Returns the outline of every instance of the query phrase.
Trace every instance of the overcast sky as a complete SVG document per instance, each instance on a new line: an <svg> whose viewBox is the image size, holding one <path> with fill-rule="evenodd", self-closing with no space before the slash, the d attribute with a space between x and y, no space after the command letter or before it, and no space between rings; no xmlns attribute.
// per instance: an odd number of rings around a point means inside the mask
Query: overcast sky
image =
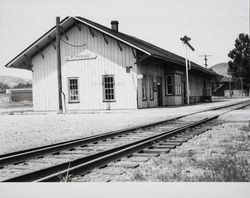
<svg viewBox="0 0 250 198"><path fill-rule="evenodd" d="M68 0L0 0L0 25L1 29L0 34L0 75L7 75L20 76L26 78L31 78L31 72L25 70L11 69L4 68L4 65L8 62L43 34L55 24L55 16L61 16L61 20L66 16L81 16L110 27L110 21L115 19L119 21L119 31L132 35L182 56L185 56L185 49L179 38L185 35L191 37L191 44L195 47L195 52L191 53L192 61L204 66L204 59L198 55L208 54L212 55L208 61L209 66L223 62L228 62L227 54L234 46L234 41L239 33L249 33L249 0L123 0Z"/></svg>

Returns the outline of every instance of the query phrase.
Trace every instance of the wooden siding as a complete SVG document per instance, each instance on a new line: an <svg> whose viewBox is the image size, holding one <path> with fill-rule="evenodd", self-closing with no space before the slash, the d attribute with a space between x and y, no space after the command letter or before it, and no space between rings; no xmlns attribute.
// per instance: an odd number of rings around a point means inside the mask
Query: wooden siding
<svg viewBox="0 0 250 198"><path fill-rule="evenodd" d="M206 85L206 89L210 89L211 91L211 82L209 78L203 76L199 76L194 74L190 74L189 80L190 92L190 96L202 96L204 88L204 82Z"/></svg>
<svg viewBox="0 0 250 198"><path fill-rule="evenodd" d="M163 92L165 88L164 81L164 75L162 67L159 67L151 65L146 65L138 64L137 69L138 74L144 74L146 77L146 92L147 98L146 100L142 100L142 80L140 79L138 79L138 108L144 108L153 107L157 107L158 105L158 99L157 92L154 92L154 96L152 101L152 99L150 99L149 93L150 95L149 80L149 76L152 75L153 77L153 81L156 82L157 80L157 76L158 76L162 78L162 95L164 95L164 92Z"/></svg>
<svg viewBox="0 0 250 198"><path fill-rule="evenodd" d="M165 90L166 83L165 82L166 78L166 74L177 73L181 74L183 80L185 81L186 78L183 70L178 71L174 69L176 68L172 65L163 65L162 67L158 66L145 65L139 64L138 67L138 74L144 74L146 77L146 82L147 98L146 100L142 100L142 80L138 78L138 107L140 108L157 107L158 105L158 99L157 92L154 92L154 99L150 101L149 94L149 76L152 75L155 82L156 82L157 75L158 76L162 78L162 98L163 106L168 106L183 105L184 103L184 87L182 87L182 91L181 95L166 95ZM211 83L210 78L204 75L200 75L196 73L190 72L189 75L189 81L190 95L191 97L195 96L195 101L193 102L198 102L203 93L204 85L204 81L206 84L206 89L210 89L211 91ZM184 84L181 85L184 86ZM169 70L167 69L170 68Z"/></svg>
<svg viewBox="0 0 250 198"><path fill-rule="evenodd" d="M58 88L57 73L56 52L52 45L48 47L42 52L45 58L43 59L41 55L39 55L39 54L32 59L33 69L32 77L33 83L32 87L33 91L33 104L34 110L38 111L42 111L44 110L49 111L53 111L58 110Z"/></svg>
<svg viewBox="0 0 250 198"><path fill-rule="evenodd" d="M75 27L66 33L69 39L68 41L64 35L62 39L67 42L76 45L86 44L86 46L80 47L72 47L61 40L62 82L62 90L65 94L66 98L66 110L103 109L122 109L137 108L136 98L137 94L137 84L136 65L134 65L135 59L132 52L132 48L124 44L119 43L123 50L121 51L115 39L107 37L108 43L107 45L102 34L94 30L95 37L92 36L87 26L81 24L81 30ZM58 110L58 94L56 56L56 51L52 46L50 46L43 51L45 58L44 60L39 54L32 60L34 66L33 79L34 107L35 110ZM102 75L106 74L112 74L115 78L115 102L103 102L103 96ZM68 77L79 77L79 91L80 103L68 103ZM95 56L97 57L94 59L82 60L75 60L67 61L66 57L79 55L79 54ZM131 73L126 72L126 66L132 66Z"/></svg>
<svg viewBox="0 0 250 198"><path fill-rule="evenodd" d="M183 100L182 96L164 96L164 105L169 106L174 106L181 105L183 104Z"/></svg>

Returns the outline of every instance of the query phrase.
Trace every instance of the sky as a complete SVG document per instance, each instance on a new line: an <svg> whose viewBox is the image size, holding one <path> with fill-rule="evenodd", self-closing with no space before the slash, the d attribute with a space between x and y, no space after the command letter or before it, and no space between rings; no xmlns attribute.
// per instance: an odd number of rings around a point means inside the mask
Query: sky
<svg viewBox="0 0 250 198"><path fill-rule="evenodd" d="M240 33L249 33L249 0L122 0L36 0L0 0L0 75L9 75L26 78L31 78L32 75L30 71L19 69L5 68L4 65L17 55L43 34L49 30L56 22L55 17L60 15L61 19L67 16L81 16L106 26L110 27L110 20L119 20L119 31L132 35L179 55L185 57L185 48L179 39L185 35L191 38L190 42L196 51L190 53L191 60L201 65L204 65L204 58L199 56L206 54L211 55L208 59L208 65L212 66L218 63L230 61L226 54L234 47L234 41Z"/></svg>

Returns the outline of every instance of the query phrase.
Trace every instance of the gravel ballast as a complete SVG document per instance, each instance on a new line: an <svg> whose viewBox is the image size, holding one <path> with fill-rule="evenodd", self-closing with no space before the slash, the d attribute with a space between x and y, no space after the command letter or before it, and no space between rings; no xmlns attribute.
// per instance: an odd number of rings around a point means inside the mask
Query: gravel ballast
<svg viewBox="0 0 250 198"><path fill-rule="evenodd" d="M134 110L111 111L75 112L67 114L47 113L43 114L39 113L25 114L8 114L0 115L0 154L2 154L15 151L59 142L102 133L134 126L173 118L184 114L188 114L210 108L239 102L250 99L245 98L241 99L224 100L217 102L199 104L191 106L157 108Z"/></svg>

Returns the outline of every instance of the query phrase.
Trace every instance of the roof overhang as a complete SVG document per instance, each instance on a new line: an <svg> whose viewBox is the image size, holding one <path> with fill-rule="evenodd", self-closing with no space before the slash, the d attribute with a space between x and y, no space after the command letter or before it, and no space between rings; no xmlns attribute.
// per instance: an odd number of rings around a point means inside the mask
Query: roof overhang
<svg viewBox="0 0 250 198"><path fill-rule="evenodd" d="M199 71L203 73L207 73L205 74L209 75L213 77L215 77L219 76L216 72L209 70L200 66L193 62L191 62L191 69L193 69L197 71ZM162 60L166 60L164 61L174 63L178 65L186 66L185 63L185 62L178 61L174 60L161 56L153 54L152 53L152 57L158 58Z"/></svg>
<svg viewBox="0 0 250 198"><path fill-rule="evenodd" d="M31 60L35 55L39 53L38 49L41 49L49 43L55 39L56 35L56 25L49 30L49 31L44 34L38 39L29 46L4 66L6 67L17 68L21 69L25 69L32 70ZM61 21L61 25L65 28L70 25L70 19L68 16Z"/></svg>
<svg viewBox="0 0 250 198"><path fill-rule="evenodd" d="M49 31L44 34L38 39L24 50L4 66L7 67L12 68L25 69L32 70L31 59L49 45L56 41L56 26L53 26ZM151 55L151 53L139 47L128 42L97 27L93 26L93 25L82 20L76 17L66 17L61 21L60 25L66 30L74 25L78 22L86 25L105 34L122 42L128 45L149 55Z"/></svg>
<svg viewBox="0 0 250 198"><path fill-rule="evenodd" d="M118 36L107 30L103 29L88 22L88 20L81 19L81 17L67 17L62 20L60 24L63 28L65 32L79 23L84 24L87 26L113 38L129 46L142 52L151 57L157 58L162 60L180 65L185 67L185 59L177 55L173 55L173 53L168 52L172 56L167 56L161 55L162 53L158 54L153 52L142 46L138 45L134 42L130 42L130 41ZM24 69L32 70L32 58L40 53L43 57L42 50L44 49L56 41L56 25L49 30L49 31L44 34L38 39L4 66L7 66L5 67ZM205 73L212 76L218 75L214 72L200 66L195 63L191 62L192 69ZM179 58L173 58L177 56Z"/></svg>
<svg viewBox="0 0 250 198"><path fill-rule="evenodd" d="M151 55L151 53L141 48L126 41L125 40L118 37L103 30L97 27L96 27L93 25L76 17L71 17L74 18L76 20L77 20L86 25L92 27L92 28L97 30L105 34L118 40L132 47L133 48L137 49L149 55Z"/></svg>

